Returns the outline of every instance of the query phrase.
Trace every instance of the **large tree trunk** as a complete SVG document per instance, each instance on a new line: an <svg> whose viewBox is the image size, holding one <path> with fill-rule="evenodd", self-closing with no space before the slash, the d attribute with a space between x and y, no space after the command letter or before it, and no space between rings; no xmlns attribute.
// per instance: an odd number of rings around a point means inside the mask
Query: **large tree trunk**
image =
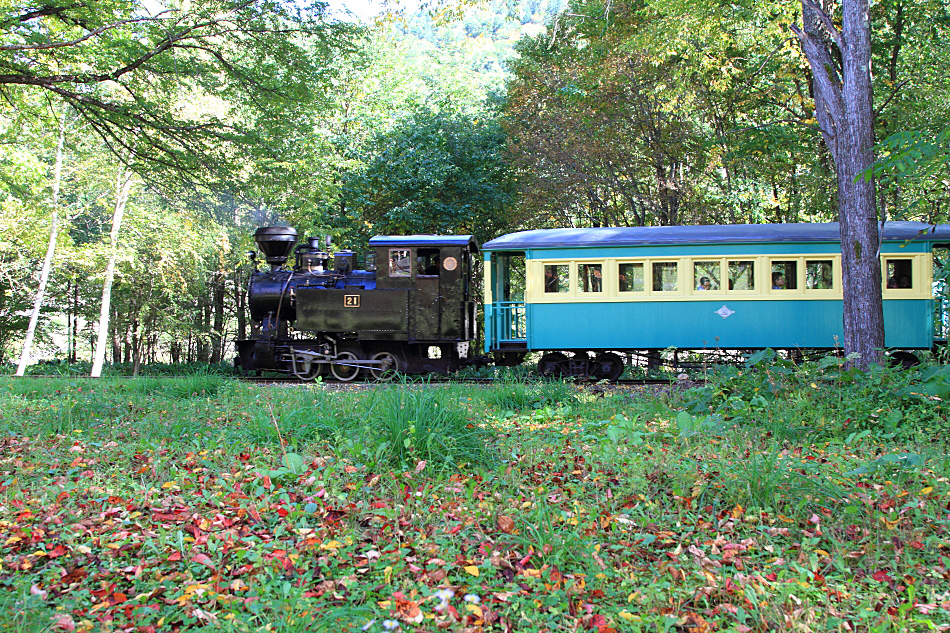
<svg viewBox="0 0 950 633"><path fill-rule="evenodd" d="M111 249L103 287L99 325L98 323L97 341L92 368L90 373L90 377L101 377L106 349L109 338L109 319L111 303L111 296L118 250L118 238L124 213L133 182L133 173L121 165L116 183L116 198L110 238L110 245Z"/></svg>
<svg viewBox="0 0 950 633"><path fill-rule="evenodd" d="M67 106L64 106L61 114L54 169L54 176L52 192L52 204L50 236L40 275L39 284L30 319L25 336L15 376L23 376L31 359L32 347L41 309L45 298L45 293L52 266L58 234L58 209L63 157L63 151L67 111Z"/></svg>
<svg viewBox="0 0 950 633"><path fill-rule="evenodd" d="M861 177L872 166L874 138L871 75L871 44L868 0L842 0L842 31L838 31L825 7L808 0L802 0L803 28L791 27L799 39L812 70L817 118L824 139L835 162L837 185L842 259L844 351L856 355L855 363L862 366L881 360L884 346L884 331L878 232L874 180Z"/></svg>

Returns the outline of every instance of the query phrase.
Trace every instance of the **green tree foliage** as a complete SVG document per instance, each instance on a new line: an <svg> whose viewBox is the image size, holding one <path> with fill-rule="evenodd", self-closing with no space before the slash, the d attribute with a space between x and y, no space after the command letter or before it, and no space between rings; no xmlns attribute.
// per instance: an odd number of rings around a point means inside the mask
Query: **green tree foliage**
<svg viewBox="0 0 950 633"><path fill-rule="evenodd" d="M68 103L114 154L138 168L145 178L158 181L162 175L190 182L202 181L209 173L240 175L236 167L245 158L228 148L234 145L261 145L284 138L295 114L318 98L331 80L328 61L348 49L349 27L324 20L324 5L263 0L177 0L166 3L167 9L151 16L146 2L106 0L39 0L31 3L5 3L0 9L0 90L6 98L18 98L22 91L39 90Z"/></svg>
<svg viewBox="0 0 950 633"><path fill-rule="evenodd" d="M391 234L432 233L472 233L480 240L488 239L508 227L509 220L504 213L511 201L511 181L503 159L505 140L500 128L494 121L459 113L420 110L409 115L392 129L381 133L372 139L364 159L365 169L348 174L344 184L344 192L352 218L374 233Z"/></svg>
<svg viewBox="0 0 950 633"><path fill-rule="evenodd" d="M820 136L811 85L811 71L797 41L790 37L790 27L800 21L800 4L781 2L732 3L575 0L550 26L549 33L522 43L508 86L506 119L525 204L542 211L551 223L610 224L833 220L837 215L834 163ZM943 129L947 124L948 72L946 2L885 2L871 7L874 33L872 62L878 130ZM902 206L900 188L886 187L878 198L892 206Z"/></svg>
<svg viewBox="0 0 950 633"><path fill-rule="evenodd" d="M579 0L551 26L552 33L523 43L508 86L507 120L526 204L542 208L555 224L632 224L757 221L794 221L827 211L827 195L813 185L828 175L818 143L808 141L804 125L811 114L801 63L781 32L790 18L781 6L657 5L628 0L607 3ZM775 82L771 73L794 79L788 82Z"/></svg>
<svg viewBox="0 0 950 633"><path fill-rule="evenodd" d="M907 216L920 217L933 223L944 222L950 215L950 128L946 128L934 135L926 132L914 131L899 132L881 142L879 148L882 157L865 173L865 177L876 176L884 186L900 192L906 206L891 209L892 215L900 219Z"/></svg>

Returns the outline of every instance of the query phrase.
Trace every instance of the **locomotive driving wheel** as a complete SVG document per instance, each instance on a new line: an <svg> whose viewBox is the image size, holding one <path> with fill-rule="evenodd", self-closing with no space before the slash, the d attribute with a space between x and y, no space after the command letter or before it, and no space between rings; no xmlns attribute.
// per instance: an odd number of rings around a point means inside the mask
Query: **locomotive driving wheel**
<svg viewBox="0 0 950 633"><path fill-rule="evenodd" d="M333 376L338 380L342 382L348 382L354 380L360 373L361 367L358 363L360 356L356 351L348 350L341 350L337 353L335 361L331 365L330 370Z"/></svg>
<svg viewBox="0 0 950 633"><path fill-rule="evenodd" d="M402 368L402 363L396 354L390 351L382 351L374 353L371 357L371 360L380 362L381 364L372 366L368 368L368 375L374 379L381 381L388 381L393 379Z"/></svg>
<svg viewBox="0 0 950 633"><path fill-rule="evenodd" d="M615 381L620 378L624 370L624 363L622 358L617 354L610 352L598 354L594 359L591 374L595 379L602 380Z"/></svg>
<svg viewBox="0 0 950 633"><path fill-rule="evenodd" d="M563 375L564 371L564 365L568 360L567 356L559 352L551 352L543 355L538 363L538 374L544 377L558 377Z"/></svg>
<svg viewBox="0 0 950 633"><path fill-rule="evenodd" d="M321 375L323 367L320 363L312 362L310 365L309 370L296 372L293 373L299 380L306 381L314 381Z"/></svg>

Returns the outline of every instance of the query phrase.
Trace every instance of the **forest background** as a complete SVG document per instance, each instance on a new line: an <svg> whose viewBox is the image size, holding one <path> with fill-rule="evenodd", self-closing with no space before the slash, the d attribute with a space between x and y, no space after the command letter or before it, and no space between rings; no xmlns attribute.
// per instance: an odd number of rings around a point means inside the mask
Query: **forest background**
<svg viewBox="0 0 950 633"><path fill-rule="evenodd" d="M473 233L480 242L519 228L751 222L832 221L836 219L835 170L817 127L808 64L790 27L801 22L800 2L521 0L442 5L392 12L370 26L352 22L323 3L205 0L156 3L106 0L25 2L0 1L0 324L0 364L18 356L52 236L56 248L32 356L73 362L92 358L104 289L112 275L108 361L138 366L154 362L226 362L235 337L245 336L244 297L253 229L264 224L291 224L303 235L331 236L337 248L361 249L372 234ZM876 137L880 139L877 202L882 218L947 222L947 134L950 104L947 2L885 0L871 6Z"/></svg>

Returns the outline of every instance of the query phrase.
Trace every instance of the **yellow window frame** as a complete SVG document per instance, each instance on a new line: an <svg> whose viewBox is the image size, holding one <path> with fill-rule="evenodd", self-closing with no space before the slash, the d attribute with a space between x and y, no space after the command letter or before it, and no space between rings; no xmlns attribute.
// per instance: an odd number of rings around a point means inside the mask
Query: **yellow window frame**
<svg viewBox="0 0 950 633"><path fill-rule="evenodd" d="M933 299L933 258L931 252L925 253L903 254L881 253L882 291L883 299ZM887 260L911 261L911 274L912 288L887 288L887 273L886 264Z"/></svg>

